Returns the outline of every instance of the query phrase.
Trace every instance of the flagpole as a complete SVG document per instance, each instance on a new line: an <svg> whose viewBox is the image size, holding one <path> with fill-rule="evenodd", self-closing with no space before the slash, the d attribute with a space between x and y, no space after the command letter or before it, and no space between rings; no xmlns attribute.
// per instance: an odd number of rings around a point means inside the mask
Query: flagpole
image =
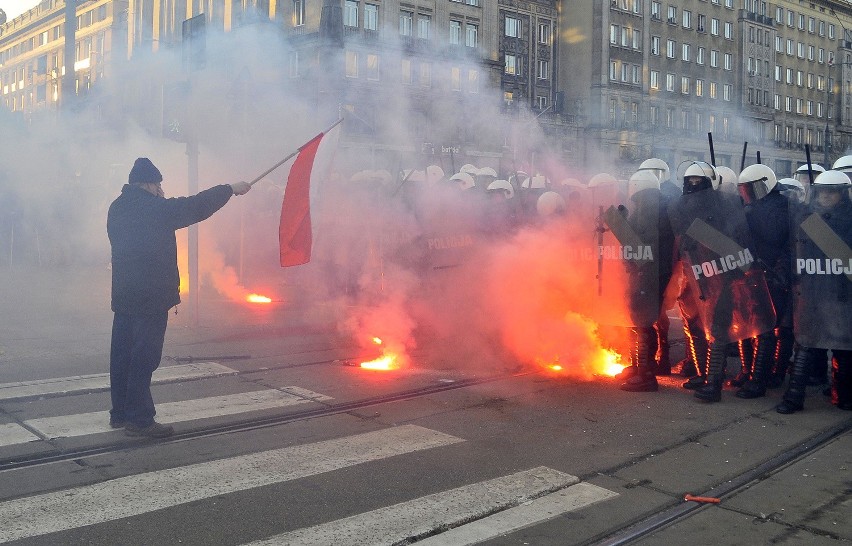
<svg viewBox="0 0 852 546"><path fill-rule="evenodd" d="M248 184L253 185L262 179L270 173L297 155L302 149L315 139L322 136L330 131L339 124L343 122L344 118L341 118L324 131L318 134L310 139L296 150L254 179Z"/></svg>

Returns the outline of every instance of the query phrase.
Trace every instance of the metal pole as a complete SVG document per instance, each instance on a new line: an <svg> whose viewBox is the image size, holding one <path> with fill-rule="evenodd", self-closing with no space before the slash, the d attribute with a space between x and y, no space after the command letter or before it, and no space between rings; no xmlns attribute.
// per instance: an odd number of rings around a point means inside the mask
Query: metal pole
<svg viewBox="0 0 852 546"><path fill-rule="evenodd" d="M194 224L188 227L188 272L189 304L191 316L191 323L194 327L199 325L199 291L198 280L199 276L198 265L199 252L198 239L198 224ZM198 191L198 144L194 139L194 135L190 134L187 142L186 151L188 158L188 195L195 195Z"/></svg>

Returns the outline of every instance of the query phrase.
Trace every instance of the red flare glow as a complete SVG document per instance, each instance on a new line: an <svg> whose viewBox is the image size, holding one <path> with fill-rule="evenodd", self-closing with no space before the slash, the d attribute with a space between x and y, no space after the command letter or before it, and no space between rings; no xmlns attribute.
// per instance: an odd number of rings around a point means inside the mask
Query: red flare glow
<svg viewBox="0 0 852 546"><path fill-rule="evenodd" d="M614 376L621 372L626 366L621 361L621 356L616 352L606 349L601 349L596 363L600 374L610 376Z"/></svg>
<svg viewBox="0 0 852 546"><path fill-rule="evenodd" d="M397 362L397 356L392 354L387 354L374 360L360 363L360 367L365 369L380 370L390 370L397 369L399 366Z"/></svg>
<svg viewBox="0 0 852 546"><path fill-rule="evenodd" d="M272 302L271 298L262 295L256 294L250 294L246 296L246 301L252 303L264 303L264 304Z"/></svg>

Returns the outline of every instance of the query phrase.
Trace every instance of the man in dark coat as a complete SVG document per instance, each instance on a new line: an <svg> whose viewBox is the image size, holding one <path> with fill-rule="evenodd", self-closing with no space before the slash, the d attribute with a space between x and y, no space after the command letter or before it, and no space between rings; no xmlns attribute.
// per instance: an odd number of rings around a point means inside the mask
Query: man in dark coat
<svg viewBox="0 0 852 546"><path fill-rule="evenodd" d="M112 428L125 428L126 434L133 436L166 437L173 433L172 427L154 422L155 410L150 388L152 374L160 364L169 309L180 303L176 237L175 231L206 219L227 203L231 196L246 194L251 186L246 182L218 185L189 197L165 198L161 187L162 175L148 158L138 158L130 172L128 182L108 209L107 228L112 254L112 308L114 315L110 355L110 375L112 404L110 423Z"/></svg>

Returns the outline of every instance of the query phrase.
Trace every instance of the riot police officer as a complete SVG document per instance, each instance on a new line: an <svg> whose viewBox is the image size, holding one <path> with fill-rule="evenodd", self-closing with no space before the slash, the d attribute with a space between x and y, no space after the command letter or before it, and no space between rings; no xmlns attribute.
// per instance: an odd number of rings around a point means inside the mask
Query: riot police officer
<svg viewBox="0 0 852 546"><path fill-rule="evenodd" d="M852 183L845 173L838 171L826 171L818 176L812 186L808 205L792 210L792 236L795 242L793 271L794 275L794 332L798 346L794 359L789 386L776 410L783 415L803 410L809 373L814 361L829 348L832 352L832 401L839 409L852 410L852 304L852 251L852 201L849 194Z"/></svg>

